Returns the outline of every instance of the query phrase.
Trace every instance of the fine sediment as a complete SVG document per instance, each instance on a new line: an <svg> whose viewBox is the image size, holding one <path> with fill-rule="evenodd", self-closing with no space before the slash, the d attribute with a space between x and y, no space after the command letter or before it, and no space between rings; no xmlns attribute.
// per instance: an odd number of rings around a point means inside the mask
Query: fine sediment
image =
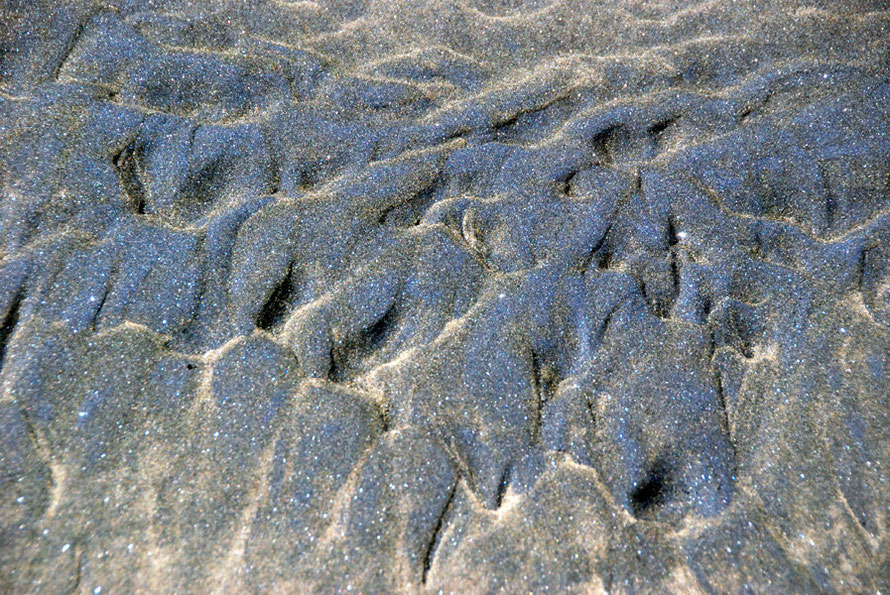
<svg viewBox="0 0 890 595"><path fill-rule="evenodd" d="M393 2L256 0L69 2L5 0L0 14L0 592L218 592L275 591L873 592L890 590L888 467L890 459L890 17L883 2L771 1L580 2L539 0Z"/></svg>

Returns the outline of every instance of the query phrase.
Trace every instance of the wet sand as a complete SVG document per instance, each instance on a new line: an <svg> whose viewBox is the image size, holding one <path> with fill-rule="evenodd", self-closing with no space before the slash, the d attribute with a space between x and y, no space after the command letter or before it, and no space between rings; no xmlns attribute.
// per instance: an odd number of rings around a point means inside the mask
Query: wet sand
<svg viewBox="0 0 890 595"><path fill-rule="evenodd" d="M0 8L0 586L2 592L744 592L870 592L890 590L890 135L890 13L883 2L436 0L428 2L120 1L106 3L4 0Z"/></svg>

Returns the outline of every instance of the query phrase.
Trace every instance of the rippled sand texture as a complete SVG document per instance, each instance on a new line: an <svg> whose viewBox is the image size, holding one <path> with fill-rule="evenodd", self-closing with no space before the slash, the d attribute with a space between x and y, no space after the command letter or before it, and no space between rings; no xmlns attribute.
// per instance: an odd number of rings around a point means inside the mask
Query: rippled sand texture
<svg viewBox="0 0 890 595"><path fill-rule="evenodd" d="M890 16L883 2L434 0L429 2L145 1L83 2L4 0L0 12L0 589L5 592L406 591L765 591L890 590Z"/></svg>

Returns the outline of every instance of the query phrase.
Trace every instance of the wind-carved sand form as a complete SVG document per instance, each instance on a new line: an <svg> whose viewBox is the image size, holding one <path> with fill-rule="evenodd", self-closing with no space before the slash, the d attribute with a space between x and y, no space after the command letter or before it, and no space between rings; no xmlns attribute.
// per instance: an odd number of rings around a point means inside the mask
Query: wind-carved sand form
<svg viewBox="0 0 890 595"><path fill-rule="evenodd" d="M656 592L871 592L890 589L888 466L890 459L890 18L882 2L334 2L5 2L0 10L0 384L0 590L6 592L493 591Z"/></svg>

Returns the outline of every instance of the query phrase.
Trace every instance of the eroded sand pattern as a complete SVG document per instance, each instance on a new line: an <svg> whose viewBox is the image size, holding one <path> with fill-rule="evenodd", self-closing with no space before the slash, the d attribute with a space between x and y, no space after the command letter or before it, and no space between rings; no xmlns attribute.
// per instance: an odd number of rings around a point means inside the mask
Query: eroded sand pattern
<svg viewBox="0 0 890 595"><path fill-rule="evenodd" d="M890 15L884 2L436 0L428 2L151 1L80 2L4 0L0 15L0 592L495 591L651 592L871 592L890 589Z"/></svg>

